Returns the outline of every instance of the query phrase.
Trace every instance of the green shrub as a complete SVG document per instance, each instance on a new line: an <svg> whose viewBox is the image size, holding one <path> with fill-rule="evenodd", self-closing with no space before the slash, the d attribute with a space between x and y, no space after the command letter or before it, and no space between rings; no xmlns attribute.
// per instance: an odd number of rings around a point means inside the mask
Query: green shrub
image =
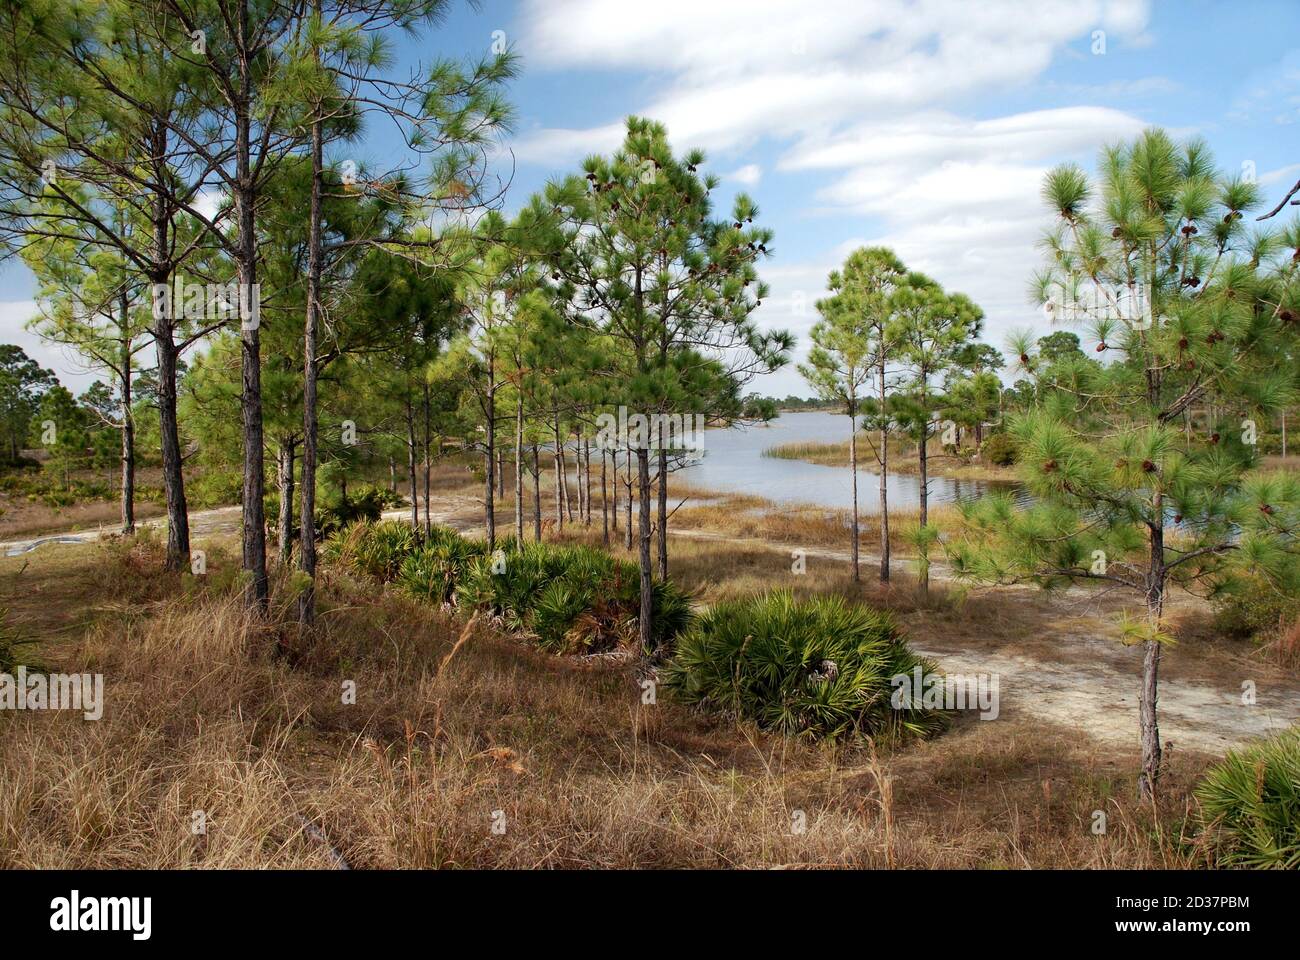
<svg viewBox="0 0 1300 960"><path fill-rule="evenodd" d="M458 589L459 602L470 608L483 610L501 619L510 629L527 630L527 617L535 606L541 589L566 569L570 548L537 543L529 543L507 555L504 570L498 572L499 566L491 556L483 556L470 564Z"/></svg>
<svg viewBox="0 0 1300 960"><path fill-rule="evenodd" d="M664 672L665 687L681 699L727 711L785 735L834 738L846 734L929 734L943 728L943 714L918 708L892 709L890 677L910 673L918 666L930 673L934 666L910 651L887 614L831 596L796 601L789 591L776 591L759 597L717 604L678 638L677 653Z"/></svg>
<svg viewBox="0 0 1300 960"><path fill-rule="evenodd" d="M1300 729L1294 728L1275 737L1229 753L1224 759L1210 769L1194 792L1201 806L1202 839L1218 867L1300 868Z"/></svg>
<svg viewBox="0 0 1300 960"><path fill-rule="evenodd" d="M618 560L598 548L530 543L519 549L513 547L505 553L503 566L486 555L470 563L458 592L460 603L497 615L511 629L533 633L542 648L558 653L601 652L631 645L637 639L640 607L640 575L636 564ZM692 617L690 597L671 581L656 581L652 598L652 644L657 650L670 644Z"/></svg>
<svg viewBox="0 0 1300 960"><path fill-rule="evenodd" d="M985 462L1000 466L1010 466L1018 462L1018 451L1014 442L1008 433L995 433L985 437L979 451L981 457Z"/></svg>
<svg viewBox="0 0 1300 960"><path fill-rule="evenodd" d="M380 486L367 484L356 489L345 498L334 497L323 500L315 510L315 524L318 536L325 537L354 523L362 521L379 522L384 510L403 503L401 496Z"/></svg>
<svg viewBox="0 0 1300 960"><path fill-rule="evenodd" d="M396 579L398 586L416 599L440 605L453 602L456 588L471 561L486 552L486 543L461 537L453 531L435 527L435 533L402 563Z"/></svg>
<svg viewBox="0 0 1300 960"><path fill-rule="evenodd" d="M415 598L435 604L455 603L466 609L481 610L500 619L507 628L534 635L539 646L555 653L600 652L630 646L638 637L640 583L638 567L593 547L529 543L522 546L512 537L505 538L490 552L485 542L464 537L448 527L435 527L422 539L406 523L395 521L375 523L361 521L329 535L322 550L326 562L342 564L382 581L395 581L398 587ZM692 619L691 597L670 581L653 583L652 645L665 650Z"/></svg>
<svg viewBox="0 0 1300 960"><path fill-rule="evenodd" d="M355 547L355 564L365 573L383 582L389 582L396 577L403 563L415 550L418 544L417 534L410 525L401 521L383 521L366 527L365 532Z"/></svg>
<svg viewBox="0 0 1300 960"><path fill-rule="evenodd" d="M1300 597L1281 589L1261 576L1250 576L1235 582L1223 593L1215 599L1215 628L1224 634L1239 639L1251 638L1268 639L1284 631L1286 627L1300 619Z"/></svg>

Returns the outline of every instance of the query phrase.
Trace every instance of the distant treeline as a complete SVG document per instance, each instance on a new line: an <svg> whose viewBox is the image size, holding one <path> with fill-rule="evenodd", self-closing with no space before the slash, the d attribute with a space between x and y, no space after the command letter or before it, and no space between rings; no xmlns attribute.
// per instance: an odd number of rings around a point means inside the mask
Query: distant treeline
<svg viewBox="0 0 1300 960"><path fill-rule="evenodd" d="M806 399L791 395L781 398L752 395L747 399L764 401L773 405L780 412L817 411L824 411L839 410L839 404L816 398L810 398Z"/></svg>

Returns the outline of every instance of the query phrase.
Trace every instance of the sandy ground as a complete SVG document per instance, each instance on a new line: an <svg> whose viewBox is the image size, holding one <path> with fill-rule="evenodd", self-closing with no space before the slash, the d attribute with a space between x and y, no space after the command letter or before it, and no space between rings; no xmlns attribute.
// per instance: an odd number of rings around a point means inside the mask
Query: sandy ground
<svg viewBox="0 0 1300 960"><path fill-rule="evenodd" d="M915 649L937 660L947 673L998 675L1001 716L1027 715L1082 730L1100 741L1136 746L1141 649L1119 644L1117 631L1101 609L1079 617L1077 607L1088 604L1088 592L1076 587L1051 601L1031 589L996 588L1010 602L1033 603L1045 614L1030 620L1035 636L994 637L973 644L969 636L945 639L941 631L908 630ZM1300 680L1262 664L1240 658L1208 664L1176 651L1166 653L1158 704L1162 739L1177 748L1217 755L1238 744L1285 729L1300 719ZM468 497L434 497L434 520L469 533L481 528L481 506ZM239 533L240 507L196 511L189 517L194 538ZM794 547L760 540L732 538L706 532L680 529L671 531L673 536L735 543L789 553ZM14 556L33 549L59 549L57 536L1 543L5 553ZM803 548L810 564L822 559L846 564L848 552ZM116 530L107 528L67 535L70 542L91 542ZM1243 684L1253 684L1255 703L1243 703ZM385 519L405 519L410 507L385 512ZM943 564L933 564L932 579L949 579ZM864 554L862 564L869 572L874 559ZM157 527L159 519L144 522Z"/></svg>

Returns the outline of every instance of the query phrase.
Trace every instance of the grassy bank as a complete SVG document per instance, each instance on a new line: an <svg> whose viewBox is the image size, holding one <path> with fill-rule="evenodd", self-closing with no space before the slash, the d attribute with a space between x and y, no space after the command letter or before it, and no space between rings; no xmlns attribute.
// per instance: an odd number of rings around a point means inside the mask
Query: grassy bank
<svg viewBox="0 0 1300 960"><path fill-rule="evenodd" d="M1014 483L1019 479L1015 466L1005 467L974 461L944 451L941 444L930 442L928 468L929 476L965 480ZM821 465L846 467L850 463L849 441L833 442L802 441L776 445L765 450L763 455L780 459L800 460ZM892 474L914 475L919 472L916 444L892 438L889 445L889 469ZM858 435L859 468L863 471L876 471L879 465L875 453L879 435L863 432Z"/></svg>

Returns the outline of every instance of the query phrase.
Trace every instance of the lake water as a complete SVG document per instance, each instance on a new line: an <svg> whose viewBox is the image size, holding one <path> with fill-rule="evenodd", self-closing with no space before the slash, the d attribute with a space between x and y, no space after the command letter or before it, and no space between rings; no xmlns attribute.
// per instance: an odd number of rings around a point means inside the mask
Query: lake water
<svg viewBox="0 0 1300 960"><path fill-rule="evenodd" d="M767 425L710 429L705 432L705 454L699 461L678 471L676 476L693 486L720 491L752 494L780 503L806 503L835 508L849 508L852 504L851 469L763 456L765 449L792 442L846 442L849 422L846 415L821 412L786 412ZM1014 485L930 477L929 498L931 504L976 497L994 489L1012 489ZM864 467L875 466L870 447L859 446L858 497L861 514L878 513L878 473ZM890 508L916 506L920 499L920 481L915 474L896 474L891 471L887 483Z"/></svg>

